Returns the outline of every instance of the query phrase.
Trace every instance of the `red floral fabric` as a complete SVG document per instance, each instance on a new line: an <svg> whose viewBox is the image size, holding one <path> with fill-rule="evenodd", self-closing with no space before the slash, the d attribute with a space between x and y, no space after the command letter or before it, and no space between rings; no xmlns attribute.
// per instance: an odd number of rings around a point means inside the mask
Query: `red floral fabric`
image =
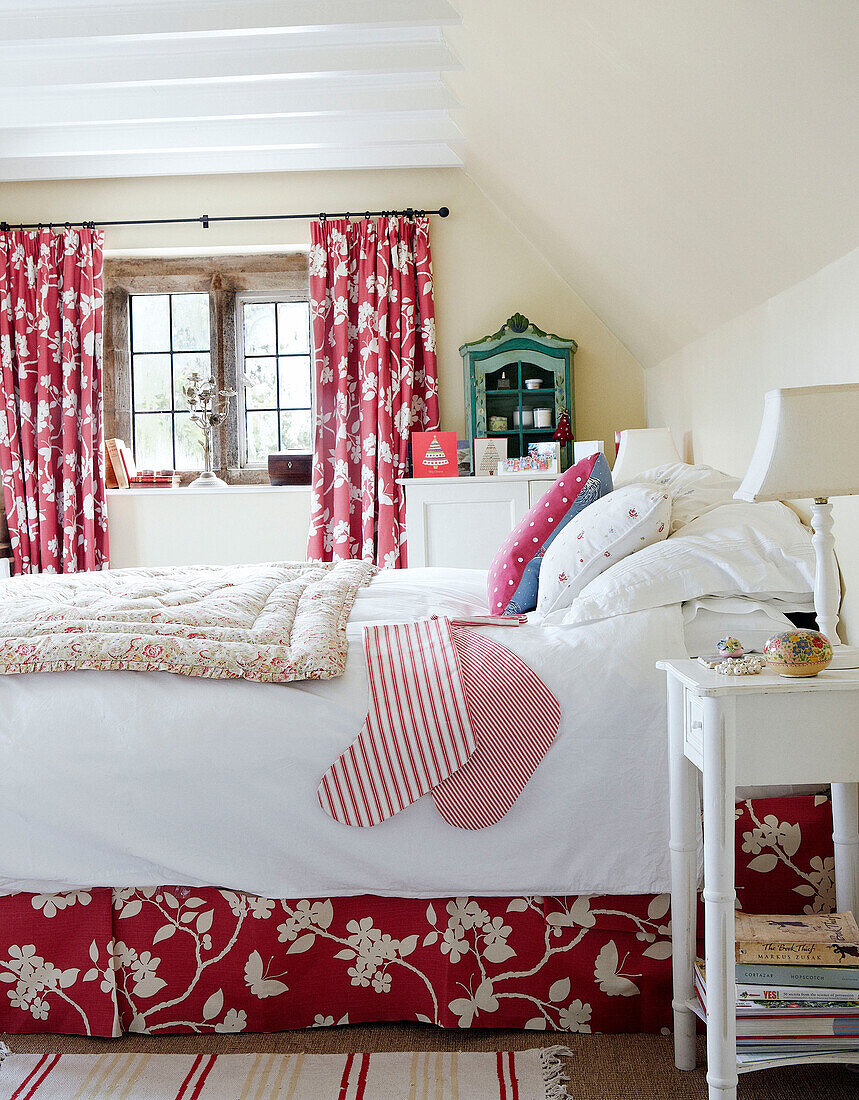
<svg viewBox="0 0 859 1100"><path fill-rule="evenodd" d="M406 475L411 431L438 427L437 365L428 218L383 217L352 222L342 219L316 222L311 225L310 296L316 396L314 457L308 559L357 558L386 567L406 566L404 495L396 480Z"/></svg>
<svg viewBox="0 0 859 1100"><path fill-rule="evenodd" d="M0 898L0 1032L67 1032L82 1034L269 1031L344 1023L416 1020L448 1027L512 1027L580 1032L659 1031L671 1024L669 896L630 896L404 899L367 896L330 899L275 900L211 888L164 887L155 889L96 889L56 895L18 894ZM835 906L830 804L826 797L759 800L737 806L738 893L743 909L759 912L829 911Z"/></svg>
<svg viewBox="0 0 859 1100"><path fill-rule="evenodd" d="M95 229L0 231L0 472L16 572L73 572L106 567L108 548L103 445L102 370L103 234Z"/></svg>

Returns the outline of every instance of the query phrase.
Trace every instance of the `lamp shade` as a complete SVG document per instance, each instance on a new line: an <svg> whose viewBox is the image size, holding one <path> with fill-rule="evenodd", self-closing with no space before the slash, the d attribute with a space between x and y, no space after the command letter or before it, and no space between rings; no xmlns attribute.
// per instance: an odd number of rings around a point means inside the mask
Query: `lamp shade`
<svg viewBox="0 0 859 1100"><path fill-rule="evenodd" d="M736 498L751 501L763 501L806 498L820 499L859 492L859 447L856 436L859 419L859 383L771 390L765 396L763 418L755 450L743 482L735 494Z"/></svg>
<svg viewBox="0 0 859 1100"><path fill-rule="evenodd" d="M575 441L573 445L574 454L573 459L574 465L583 459L597 453L604 453L605 448L603 440L592 440L590 441ZM0 519L0 524L2 524L2 519Z"/></svg>
<svg viewBox="0 0 859 1100"><path fill-rule="evenodd" d="M623 430L619 434L619 443L617 455L612 472L612 480L614 487L633 481L637 475L646 470L668 463L676 463L682 460L676 449L670 430L665 428Z"/></svg>

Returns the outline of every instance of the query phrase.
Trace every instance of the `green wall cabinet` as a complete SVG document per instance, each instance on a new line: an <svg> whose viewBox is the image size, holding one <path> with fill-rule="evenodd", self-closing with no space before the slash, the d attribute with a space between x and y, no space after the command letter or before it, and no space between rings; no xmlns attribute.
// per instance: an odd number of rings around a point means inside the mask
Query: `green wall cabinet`
<svg viewBox="0 0 859 1100"><path fill-rule="evenodd" d="M468 437L506 437L508 457L520 457L528 453L528 443L551 441L562 409L568 409L575 438L573 361L577 346L575 341L548 334L540 329L520 313L516 313L493 335L462 345L459 350L463 359ZM571 464L571 445L561 448L562 469ZM545 420L549 416L549 425L535 426L535 421Z"/></svg>

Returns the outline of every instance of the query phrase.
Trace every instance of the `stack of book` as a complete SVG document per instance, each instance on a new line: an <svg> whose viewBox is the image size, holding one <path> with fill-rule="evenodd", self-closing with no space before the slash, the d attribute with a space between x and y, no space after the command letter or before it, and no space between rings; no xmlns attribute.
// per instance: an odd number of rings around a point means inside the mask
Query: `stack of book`
<svg viewBox="0 0 859 1100"><path fill-rule="evenodd" d="M137 474L129 477L129 486L133 488L170 488L177 487L181 481L178 474L171 470L140 470Z"/></svg>
<svg viewBox="0 0 859 1100"><path fill-rule="evenodd" d="M859 928L851 913L759 916L736 913L736 1003L738 1064L752 1067L760 1063L799 1061L814 1057L859 1061ZM706 969L700 961L696 965L695 985L701 1019L707 1020Z"/></svg>

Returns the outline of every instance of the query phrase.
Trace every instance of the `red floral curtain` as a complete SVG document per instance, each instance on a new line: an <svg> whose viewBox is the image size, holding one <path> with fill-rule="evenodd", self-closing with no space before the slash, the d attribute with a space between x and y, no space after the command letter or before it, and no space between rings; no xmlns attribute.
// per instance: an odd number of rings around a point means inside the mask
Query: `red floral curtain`
<svg viewBox="0 0 859 1100"><path fill-rule="evenodd" d="M103 443L102 389L103 234L93 229L0 231L0 473L16 572L66 573L105 568L108 560Z"/></svg>
<svg viewBox="0 0 859 1100"><path fill-rule="evenodd" d="M314 464L308 557L313 559L358 558L391 568L405 566L405 497L396 479L406 475L411 431L438 427L438 403L431 259L427 218L384 217L353 222L341 219L312 223L310 262L310 293L316 396Z"/></svg>

